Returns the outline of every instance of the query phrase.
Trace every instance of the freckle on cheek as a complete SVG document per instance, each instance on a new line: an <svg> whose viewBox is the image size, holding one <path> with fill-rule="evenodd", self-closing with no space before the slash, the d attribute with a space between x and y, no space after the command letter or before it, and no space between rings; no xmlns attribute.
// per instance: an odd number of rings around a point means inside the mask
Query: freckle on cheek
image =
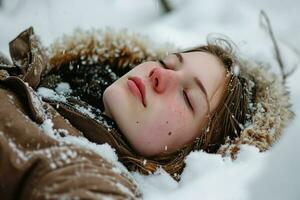
<svg viewBox="0 0 300 200"><path fill-rule="evenodd" d="M168 124L168 121L166 121L166 124Z"/></svg>
<svg viewBox="0 0 300 200"><path fill-rule="evenodd" d="M137 124L139 124L139 121L136 121Z"/></svg>
<svg viewBox="0 0 300 200"><path fill-rule="evenodd" d="M169 137L172 133L173 132L168 132Z"/></svg>

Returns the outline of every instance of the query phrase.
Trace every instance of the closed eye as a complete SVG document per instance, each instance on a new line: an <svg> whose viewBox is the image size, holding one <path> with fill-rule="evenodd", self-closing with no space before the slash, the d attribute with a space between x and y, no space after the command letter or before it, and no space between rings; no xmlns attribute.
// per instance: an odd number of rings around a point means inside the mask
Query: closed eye
<svg viewBox="0 0 300 200"><path fill-rule="evenodd" d="M166 64L164 61L160 60L157 61L161 64L162 67L166 69L170 69Z"/></svg>
<svg viewBox="0 0 300 200"><path fill-rule="evenodd" d="M183 95L186 103L190 108L191 109L193 110L192 104L191 103L186 92L186 91L183 90Z"/></svg>

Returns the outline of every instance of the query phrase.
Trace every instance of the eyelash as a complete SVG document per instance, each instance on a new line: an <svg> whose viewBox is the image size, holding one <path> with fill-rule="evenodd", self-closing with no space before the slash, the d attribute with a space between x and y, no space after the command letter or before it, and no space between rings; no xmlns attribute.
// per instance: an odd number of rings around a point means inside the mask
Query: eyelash
<svg viewBox="0 0 300 200"><path fill-rule="evenodd" d="M162 67L166 69L170 69L166 64L164 61L160 60L157 61L161 64Z"/></svg>
<svg viewBox="0 0 300 200"><path fill-rule="evenodd" d="M183 95L185 99L185 100L191 109L193 110L192 104L191 103L186 92L183 90Z"/></svg>
<svg viewBox="0 0 300 200"><path fill-rule="evenodd" d="M185 101L192 110L193 110L192 104L191 103L186 92L183 90L183 96L185 100ZM162 67L166 69L170 69L166 64L164 61L160 60L157 61L161 64Z"/></svg>

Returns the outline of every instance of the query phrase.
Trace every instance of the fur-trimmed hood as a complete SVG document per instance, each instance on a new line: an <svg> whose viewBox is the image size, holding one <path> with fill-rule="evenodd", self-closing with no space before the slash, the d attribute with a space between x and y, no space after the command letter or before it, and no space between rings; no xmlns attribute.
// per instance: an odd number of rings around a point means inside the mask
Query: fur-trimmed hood
<svg viewBox="0 0 300 200"><path fill-rule="evenodd" d="M252 61L241 59L240 64L240 74L248 80L249 87L254 87L253 101L249 105L252 115L246 124L243 124L243 129L238 137L234 140L227 140L225 144L218 150L218 153L236 155L241 144L255 145L260 151L264 151L270 148L280 137L284 128L293 117L293 113L290 108L289 92L279 76L271 72L267 67ZM50 62L53 67L58 68L63 64L71 62L79 59L85 62L95 63L97 62L111 64L117 69L125 73L137 64L146 60L156 60L164 56L169 52L179 51L169 44L157 46L154 46L147 37L136 34L130 34L125 31L104 30L92 31L88 31L76 30L73 35L63 37L54 42L49 50L50 56Z"/></svg>
<svg viewBox="0 0 300 200"><path fill-rule="evenodd" d="M239 137L232 141L228 141L220 148L218 152L224 154L230 154L235 156L238 150L240 145L245 144L256 146L261 151L268 150L280 137L283 133L285 128L290 120L293 118L294 114L291 110L291 105L287 88L284 84L281 77L271 72L268 66L256 63L256 62L248 60L242 58L240 62L240 74L248 80L248 86L253 90L253 102L248 103L252 114L249 120L244 125Z"/></svg>

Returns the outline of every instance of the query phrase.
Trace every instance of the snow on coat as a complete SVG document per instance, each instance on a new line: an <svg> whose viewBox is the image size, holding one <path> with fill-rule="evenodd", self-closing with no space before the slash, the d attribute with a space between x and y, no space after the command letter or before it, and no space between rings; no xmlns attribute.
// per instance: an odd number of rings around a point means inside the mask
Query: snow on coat
<svg viewBox="0 0 300 200"><path fill-rule="evenodd" d="M10 51L14 66L3 58L0 64L0 97L1 101L0 112L0 155L1 159L0 166L0 191L2 199L118 199L139 199L141 195L134 180L122 164L117 161L117 157L109 145L101 145L88 141L80 130L80 125L91 124L96 124L85 112L68 112L74 115L82 122L78 127L74 126L64 117L57 112L50 104L43 101L36 91L32 89L37 87L43 75L47 73L50 66L45 53L34 34L33 29L29 28L23 32L14 40L10 44ZM95 125L89 127L94 129L94 133L103 132L104 127Z"/></svg>

